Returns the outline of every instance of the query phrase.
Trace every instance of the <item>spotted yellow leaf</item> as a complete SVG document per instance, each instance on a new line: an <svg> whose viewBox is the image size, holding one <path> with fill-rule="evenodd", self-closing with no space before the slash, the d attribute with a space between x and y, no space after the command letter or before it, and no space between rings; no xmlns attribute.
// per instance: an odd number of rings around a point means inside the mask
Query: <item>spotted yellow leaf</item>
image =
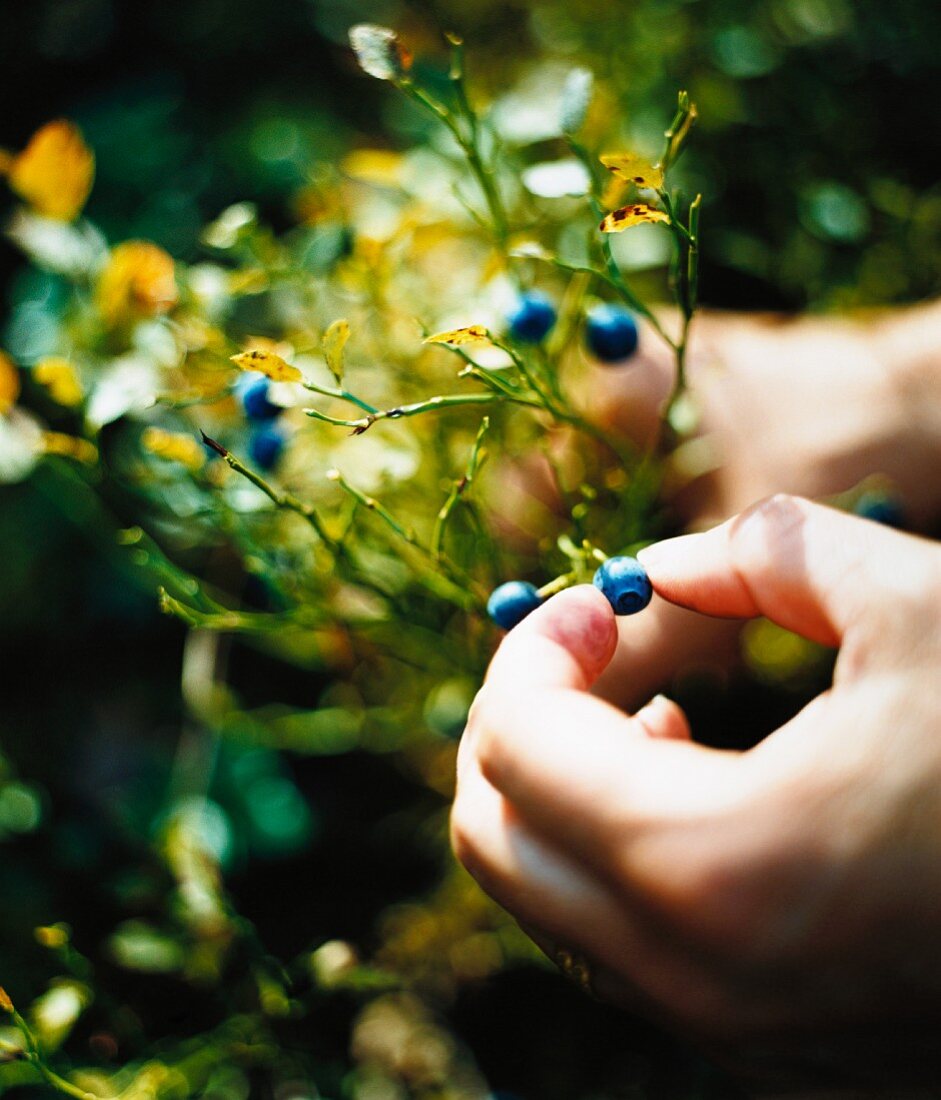
<svg viewBox="0 0 941 1100"><path fill-rule="evenodd" d="M473 344L490 342L490 335L488 329L481 325L471 325L435 334L424 339L424 343L433 344L443 344L456 347Z"/></svg>
<svg viewBox="0 0 941 1100"><path fill-rule="evenodd" d="M92 443L82 438L51 431L45 431L42 436L42 448L45 454L67 457L88 465L94 465L98 459L98 450Z"/></svg>
<svg viewBox="0 0 941 1100"><path fill-rule="evenodd" d="M20 393L20 380L18 371L12 359L5 353L0 350L0 415L7 413L15 403Z"/></svg>
<svg viewBox="0 0 941 1100"><path fill-rule="evenodd" d="M46 388L52 400L63 406L72 407L80 404L83 398L83 390L74 365L66 357L50 356L38 361L33 368L33 377Z"/></svg>
<svg viewBox="0 0 941 1100"><path fill-rule="evenodd" d="M38 213L57 220L71 221L80 213L91 189L95 166L94 155L84 142L78 129L69 121L57 120L44 125L32 137L24 150L10 161L8 168L9 186Z"/></svg>
<svg viewBox="0 0 941 1100"><path fill-rule="evenodd" d="M243 371L256 371L263 374L273 381L282 382L296 382L302 380L302 374L297 368L289 364L280 356L273 352L259 349L245 351L229 358Z"/></svg>
<svg viewBox="0 0 941 1100"><path fill-rule="evenodd" d="M344 319L338 319L330 324L324 334L322 342L323 352L328 366L338 385L342 384L344 370L343 351L350 334L349 322Z"/></svg>
<svg viewBox="0 0 941 1100"><path fill-rule="evenodd" d="M642 203L628 205L615 210L606 215L600 224L600 231L605 233L620 232L635 225L646 223L669 222L669 218L666 213Z"/></svg>
<svg viewBox="0 0 941 1100"><path fill-rule="evenodd" d="M171 461L176 461L193 470L199 470L204 463L206 455L202 447L193 436L169 431L155 427L147 427L142 435L141 440L144 449L161 458Z"/></svg>
<svg viewBox="0 0 941 1100"><path fill-rule="evenodd" d="M640 187L659 189L663 187L664 178L663 169L658 165L651 165L649 161L632 153L603 154L600 158L601 163L619 179L632 183Z"/></svg>

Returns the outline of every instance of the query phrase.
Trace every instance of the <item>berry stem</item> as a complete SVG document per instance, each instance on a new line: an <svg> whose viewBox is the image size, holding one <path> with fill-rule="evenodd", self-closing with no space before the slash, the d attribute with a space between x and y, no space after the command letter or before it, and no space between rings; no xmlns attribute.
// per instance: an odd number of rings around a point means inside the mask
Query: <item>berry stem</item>
<svg viewBox="0 0 941 1100"><path fill-rule="evenodd" d="M471 576L443 553L437 557L418 538L414 531L402 525L389 510L375 498L361 491L346 480L337 469L328 471L327 477L338 484L346 493L353 497L364 507L378 516L393 533L434 567L429 573L424 571L422 575L427 584L429 577L435 580L430 586L441 595L466 610L474 609L481 610L486 606L487 593ZM443 576L436 570L439 566L449 573L448 577Z"/></svg>
<svg viewBox="0 0 941 1100"><path fill-rule="evenodd" d="M464 474L460 479L453 484L448 496L437 515L430 546L431 552L436 561L441 561L443 540L447 523L456 505L464 496L472 484L477 473L486 458L486 451L482 451L483 440L490 427L489 417L484 417L479 427Z"/></svg>

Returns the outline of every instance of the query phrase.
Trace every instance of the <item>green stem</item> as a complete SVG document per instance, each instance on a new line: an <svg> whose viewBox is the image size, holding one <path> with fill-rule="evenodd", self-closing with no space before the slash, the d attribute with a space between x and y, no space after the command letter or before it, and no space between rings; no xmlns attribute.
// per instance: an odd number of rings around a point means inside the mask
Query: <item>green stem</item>
<svg viewBox="0 0 941 1100"><path fill-rule="evenodd" d="M452 81L462 89L457 98L462 110L468 117L471 137L464 134L457 120L445 106L439 103L407 78L398 81L397 85L406 95L429 111L446 126L462 150L484 196L492 221L492 229L496 243L501 251L505 252L509 231L508 220L493 177L484 164L479 149L479 120L470 105L463 90L463 70L457 79L452 74Z"/></svg>
<svg viewBox="0 0 941 1100"><path fill-rule="evenodd" d="M542 599L546 599L571 586L578 583L578 574L574 571L560 575L537 590L538 594Z"/></svg>
<svg viewBox="0 0 941 1100"><path fill-rule="evenodd" d="M77 1087L56 1073L46 1064L33 1033L26 1021L18 1011L11 1007L7 1010L14 1024L23 1036L25 1047L23 1055L52 1088L77 1100L102 1100L97 1094L91 1093Z"/></svg>
<svg viewBox="0 0 941 1100"><path fill-rule="evenodd" d="M278 490L239 460L234 454L226 450L222 456L230 468L248 480L268 496L277 507L296 512L309 522L323 543L335 553L339 550L338 544L326 531L319 515L314 506L303 502L289 493Z"/></svg>
<svg viewBox="0 0 941 1100"><path fill-rule="evenodd" d="M489 417L484 417L480 425L463 477L453 484L446 500L437 515L430 546L431 553L436 560L441 560L444 534L447 523L456 505L472 484L476 475L486 456L486 452L482 452L482 443L490 425Z"/></svg>
<svg viewBox="0 0 941 1100"><path fill-rule="evenodd" d="M445 408L508 402L542 408L542 402L524 396L490 392L492 393L439 395L423 401L379 411L354 420L334 417L312 408L304 409L307 415L330 424L353 429L355 434L362 434L378 421L388 419L392 420L410 417Z"/></svg>
<svg viewBox="0 0 941 1100"><path fill-rule="evenodd" d="M305 389L327 396L342 400L355 405L367 413L377 413L377 409L345 389L321 386L306 379L302 384Z"/></svg>
<svg viewBox="0 0 941 1100"><path fill-rule="evenodd" d="M613 288L634 311L643 316L666 344L675 350L675 343L665 330L653 312L638 298L624 278L613 256L608 239L604 236L601 246L607 270L600 270L591 266L570 263L553 256L541 257L559 269L575 273L584 273L599 279Z"/></svg>
<svg viewBox="0 0 941 1100"><path fill-rule="evenodd" d="M466 610L470 608L480 609L485 606L487 595L477 583L462 569L443 554L436 558L430 549L421 542L413 530L405 527L375 498L361 491L346 480L337 469L328 472L328 478L338 483L343 490L358 501L361 505L378 516L394 534L415 551L433 567L441 566L451 575L450 580L433 571L431 575L434 589ZM429 580L427 573L423 578Z"/></svg>

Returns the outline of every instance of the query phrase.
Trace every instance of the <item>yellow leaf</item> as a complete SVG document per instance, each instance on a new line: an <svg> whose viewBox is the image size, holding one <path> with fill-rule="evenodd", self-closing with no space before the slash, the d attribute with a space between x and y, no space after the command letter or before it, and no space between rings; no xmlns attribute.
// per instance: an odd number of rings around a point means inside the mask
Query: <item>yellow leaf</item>
<svg viewBox="0 0 941 1100"><path fill-rule="evenodd" d="M72 407L80 404L84 395L76 369L68 359L57 356L51 356L38 361L33 368L33 378L46 387L52 400L63 406Z"/></svg>
<svg viewBox="0 0 941 1100"><path fill-rule="evenodd" d="M114 326L167 312L176 304L178 294L175 279L174 260L162 249L148 241L129 241L115 246L99 279L97 289L97 300L102 316L109 325Z"/></svg>
<svg viewBox="0 0 941 1100"><path fill-rule="evenodd" d="M202 447L193 436L172 432L155 427L147 427L141 437L142 446L152 454L170 461L176 461L193 470L198 470L203 466L206 456Z"/></svg>
<svg viewBox="0 0 941 1100"><path fill-rule="evenodd" d="M229 357L242 371L258 371L274 381L283 382L296 382L302 380L302 374L297 368L289 364L279 355L271 351L255 348Z"/></svg>
<svg viewBox="0 0 941 1100"><path fill-rule="evenodd" d="M349 322L344 319L338 319L331 323L325 332L322 343L323 351L328 367L339 385L342 385L343 373L343 351L350 334Z"/></svg>
<svg viewBox="0 0 941 1100"><path fill-rule="evenodd" d="M634 225L645 223L669 222L669 218L666 213L642 203L626 205L606 215L599 227L601 231L606 233L620 232Z"/></svg>
<svg viewBox="0 0 941 1100"><path fill-rule="evenodd" d="M361 149L352 151L341 160L340 167L344 173L354 179L379 186L396 187L401 184L404 159L402 154L393 150L377 149Z"/></svg>
<svg viewBox="0 0 941 1100"><path fill-rule="evenodd" d="M78 129L68 121L58 120L45 125L34 134L24 150L8 166L8 177L11 188L39 213L54 219L71 221L80 213L86 201L93 182L95 165L93 153L85 144Z"/></svg>
<svg viewBox="0 0 941 1100"><path fill-rule="evenodd" d="M16 402L20 392L20 380L18 371L12 359L0 350L0 414L6 414Z"/></svg>
<svg viewBox="0 0 941 1100"><path fill-rule="evenodd" d="M42 447L45 454L63 456L93 466L98 460L98 449L88 441L82 438L56 432L47 431L42 434Z"/></svg>
<svg viewBox="0 0 941 1100"><path fill-rule="evenodd" d="M649 161L632 153L603 154L599 160L606 167L618 178L641 187L659 189L663 188L664 176L662 167L651 165Z"/></svg>
<svg viewBox="0 0 941 1100"><path fill-rule="evenodd" d="M458 347L470 344L485 343L490 341L490 335L488 329L481 325L471 325L460 328L439 333L425 338L424 343L429 344L443 344Z"/></svg>

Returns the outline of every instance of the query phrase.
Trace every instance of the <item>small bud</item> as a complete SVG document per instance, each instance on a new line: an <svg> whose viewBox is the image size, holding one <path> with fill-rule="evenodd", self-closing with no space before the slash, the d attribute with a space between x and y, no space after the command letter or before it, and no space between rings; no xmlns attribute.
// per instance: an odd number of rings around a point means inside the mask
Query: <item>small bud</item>
<svg viewBox="0 0 941 1100"><path fill-rule="evenodd" d="M401 44L395 32L388 28L373 24L356 24L350 29L349 36L350 42L360 67L368 74L378 79L390 81L400 79L405 75L411 64L411 57Z"/></svg>
<svg viewBox="0 0 941 1100"><path fill-rule="evenodd" d="M13 1003L9 996L3 987L0 987L0 1010L9 1014L14 1013L14 1008Z"/></svg>

